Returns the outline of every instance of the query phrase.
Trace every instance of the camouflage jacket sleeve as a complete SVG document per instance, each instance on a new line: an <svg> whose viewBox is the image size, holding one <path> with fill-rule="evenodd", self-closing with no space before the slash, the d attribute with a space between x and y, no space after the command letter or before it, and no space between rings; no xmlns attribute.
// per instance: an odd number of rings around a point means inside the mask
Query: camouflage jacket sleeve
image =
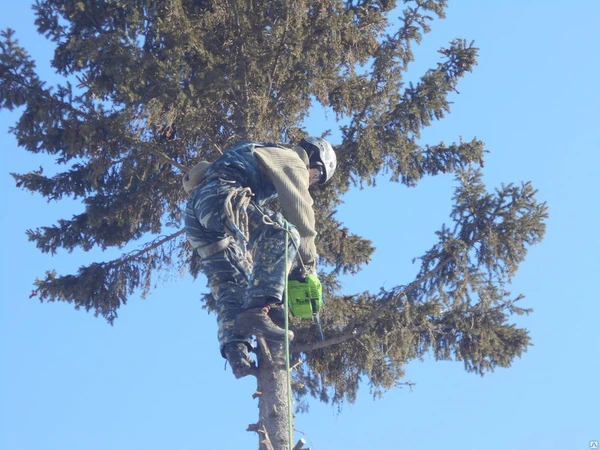
<svg viewBox="0 0 600 450"><path fill-rule="evenodd" d="M315 228L315 217L313 207L313 200L308 191L309 183L308 158L305 151L300 148L288 149L269 147L260 147L253 149L263 171L275 186L284 218L296 226L301 238L299 253L305 265L314 267L317 259L317 253L315 245L315 239L317 235Z"/></svg>

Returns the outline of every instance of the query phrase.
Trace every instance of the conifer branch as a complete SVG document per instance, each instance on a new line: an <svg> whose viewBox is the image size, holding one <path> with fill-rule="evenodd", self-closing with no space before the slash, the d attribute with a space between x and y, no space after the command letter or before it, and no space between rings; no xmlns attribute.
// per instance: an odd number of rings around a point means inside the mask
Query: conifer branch
<svg viewBox="0 0 600 450"><path fill-rule="evenodd" d="M110 262L105 266L108 268L112 268L121 264L134 260L147 253L157 248L181 235L185 233L185 228L178 231L161 239L155 241L141 249L130 253Z"/></svg>
<svg viewBox="0 0 600 450"><path fill-rule="evenodd" d="M269 78L268 95L267 97L271 97L274 81L277 71L282 54L285 47L285 41L287 37L289 26L289 10L286 5L286 13L285 24L279 44L276 56L273 63L273 67L270 74Z"/></svg>
<svg viewBox="0 0 600 450"><path fill-rule="evenodd" d="M146 143L147 142L140 141L138 143L142 144L144 149L158 157L161 158L178 169L184 174L188 172L189 168L179 163L171 158L163 152L157 149L153 148L153 146Z"/></svg>
<svg viewBox="0 0 600 450"><path fill-rule="evenodd" d="M357 273L372 257L373 245L332 217L352 183L374 182L381 173L412 187L425 176L456 172L463 187L457 194L451 217L457 225L438 232L439 242L425 254L412 283L335 301L341 308L328 310L325 325L332 338L317 343L316 329L307 322L298 327L296 352L306 352L305 362L293 371L297 398L310 394L323 401L340 404L356 400L356 392L366 379L375 394L399 384L405 362L431 352L436 359L464 361L467 371L479 373L508 365L530 345L526 330L507 323L509 313L526 314L531 310L517 307L503 288L526 255L526 247L540 241L544 232L545 207L537 203L532 187L503 187L495 196L486 194L479 177L465 171L470 165L483 164L485 144L475 139L455 144L420 145L421 130L450 111L449 95L457 90L459 80L476 65L477 49L463 40L456 40L440 51L443 61L407 86L403 76L414 58L413 51L436 17L444 18L445 0L407 1L397 27L388 16L398 3L372 0L341 2L248 2L228 0L206 10L204 2L155 2L143 11L125 1L96 15L99 5L48 0L38 10L38 30L58 44L52 61L57 73L81 82L74 92L69 83L48 89L34 71L34 63L8 32L0 32L0 50L4 50L5 77L0 77L0 109L25 108L13 132L27 152L57 155L58 166L70 162L74 166L49 178L38 171L15 176L18 184L49 199L82 198L86 212L29 234L42 251L121 247L149 239L115 260L88 264L72 275L59 276L52 270L36 283L35 295L42 301L66 301L113 322L119 309L137 289L145 296L156 286L155 278L188 268L194 278L200 270L199 257L191 251L180 230L168 236L159 235L165 226L179 226L184 215L177 171L186 172L198 155L210 160L238 139L295 139L305 132L303 124L315 100L334 111L342 132L336 176L327 187L314 191L315 209L319 211L319 250L327 265L335 268L323 279L333 292L338 291L340 273ZM269 434L274 448L286 447L267 417L255 431ZM215 298L205 293L206 309L215 311ZM269 381L259 389L267 396L274 385Z"/></svg>
<svg viewBox="0 0 600 450"><path fill-rule="evenodd" d="M370 314L366 321L356 327L351 327L351 331L320 342L316 342L312 344L293 346L291 351L306 353L338 344L357 338L367 330L386 310L394 305L397 300L418 287L434 276L455 259L454 257L448 257L431 270L421 277L415 280L405 287L390 293L382 299L382 303Z"/></svg>

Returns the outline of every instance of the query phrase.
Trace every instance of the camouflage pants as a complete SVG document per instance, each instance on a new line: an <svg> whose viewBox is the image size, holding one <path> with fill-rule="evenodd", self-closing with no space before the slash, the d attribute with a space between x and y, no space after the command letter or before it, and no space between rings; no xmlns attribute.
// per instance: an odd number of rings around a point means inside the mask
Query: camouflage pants
<svg viewBox="0 0 600 450"><path fill-rule="evenodd" d="M252 297L272 297L282 299L290 266L296 255L300 238L296 228L285 220L281 214L262 209L251 203L247 211L251 250L253 254L254 264L250 269L245 262L245 250L235 241L222 251L201 260L201 270L207 276L209 285L217 305L218 339L222 355L224 346L231 342L244 342L251 346L251 336L236 335L233 331L236 316ZM226 226L225 200L230 190L240 186L217 179L208 182L194 192L186 208L186 231L191 244L195 248L216 242L232 234ZM266 224L264 220L265 214L280 227ZM286 253L286 233L288 237L288 245ZM287 224L288 232L284 231Z"/></svg>

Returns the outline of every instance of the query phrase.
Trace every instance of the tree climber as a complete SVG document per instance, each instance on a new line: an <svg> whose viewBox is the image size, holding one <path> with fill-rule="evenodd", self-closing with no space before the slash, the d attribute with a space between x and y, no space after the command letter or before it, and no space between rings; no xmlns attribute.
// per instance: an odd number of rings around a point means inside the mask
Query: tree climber
<svg viewBox="0 0 600 450"><path fill-rule="evenodd" d="M221 354L229 363L236 379L250 374L255 364L249 353L252 348L252 336L261 336L270 341L283 342L287 332L272 321L273 307L282 303L287 277L293 266L294 276L302 278L316 272L315 219L309 187L329 181L335 171L337 163L335 152L330 144L322 138L308 137L292 148L270 143L239 143L230 148L218 159L211 164L204 161L197 164L183 177L184 190L190 195L185 214L185 227L190 244L200 256L200 269L206 275L215 301ZM264 208L264 203L279 198L281 213L276 213ZM291 330L286 337L294 339ZM286 232L288 245L286 250Z"/></svg>

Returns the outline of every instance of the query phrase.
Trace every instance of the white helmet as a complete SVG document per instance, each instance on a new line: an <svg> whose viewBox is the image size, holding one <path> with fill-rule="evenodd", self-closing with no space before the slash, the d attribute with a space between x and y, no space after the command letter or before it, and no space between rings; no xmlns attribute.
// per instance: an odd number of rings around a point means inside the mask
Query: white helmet
<svg viewBox="0 0 600 450"><path fill-rule="evenodd" d="M334 150L330 143L324 139L317 137L307 137L302 139L299 144L308 154L311 166L318 166L322 168L324 174L318 184L324 184L331 179L336 168L337 164L337 158Z"/></svg>

